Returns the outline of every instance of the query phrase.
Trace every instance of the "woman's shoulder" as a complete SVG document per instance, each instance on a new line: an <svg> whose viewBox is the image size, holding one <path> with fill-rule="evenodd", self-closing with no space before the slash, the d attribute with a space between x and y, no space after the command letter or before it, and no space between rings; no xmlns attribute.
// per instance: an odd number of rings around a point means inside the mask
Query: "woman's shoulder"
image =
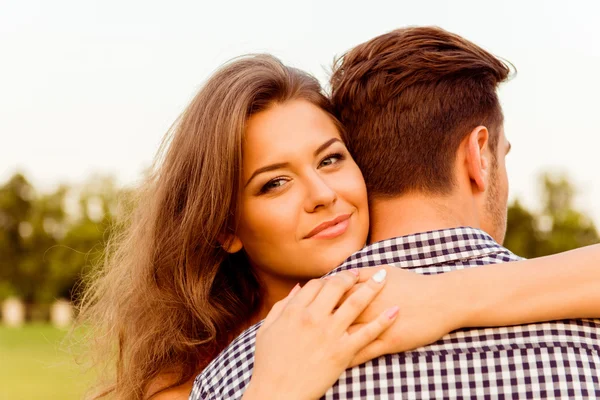
<svg viewBox="0 0 600 400"><path fill-rule="evenodd" d="M152 380L144 397L145 400L185 400L189 398L193 385L195 376L184 383L180 385L171 387L165 390L162 389L169 386L175 382L177 378L175 374L163 374Z"/></svg>

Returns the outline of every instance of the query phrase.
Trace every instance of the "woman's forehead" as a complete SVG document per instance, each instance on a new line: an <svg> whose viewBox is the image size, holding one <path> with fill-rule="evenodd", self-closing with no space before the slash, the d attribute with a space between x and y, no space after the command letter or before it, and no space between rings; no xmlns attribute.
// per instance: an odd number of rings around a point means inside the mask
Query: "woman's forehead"
<svg viewBox="0 0 600 400"><path fill-rule="evenodd" d="M263 158L271 156L277 153L283 153L307 151L313 151L326 141L332 138L340 138L340 134L335 124L331 118L325 111L305 100L295 100L276 105L251 117L248 122L243 147L245 158Z"/></svg>

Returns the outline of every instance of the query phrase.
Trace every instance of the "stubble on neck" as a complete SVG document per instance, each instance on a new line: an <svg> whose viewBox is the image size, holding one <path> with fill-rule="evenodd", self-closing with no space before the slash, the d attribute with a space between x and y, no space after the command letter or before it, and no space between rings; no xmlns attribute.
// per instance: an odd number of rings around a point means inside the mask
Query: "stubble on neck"
<svg viewBox="0 0 600 400"><path fill-rule="evenodd" d="M418 193L419 194L408 194L391 198L375 198L370 201L370 216L371 220L370 239L371 243L395 237L404 236L417 233L466 226L479 228L480 222L472 204L467 205L468 201L455 195L445 196L430 196Z"/></svg>

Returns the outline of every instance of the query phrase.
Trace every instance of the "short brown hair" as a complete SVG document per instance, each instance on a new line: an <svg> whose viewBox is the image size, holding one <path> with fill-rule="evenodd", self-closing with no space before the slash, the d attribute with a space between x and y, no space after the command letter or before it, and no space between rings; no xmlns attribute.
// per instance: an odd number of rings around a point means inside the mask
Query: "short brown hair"
<svg viewBox="0 0 600 400"><path fill-rule="evenodd" d="M371 196L394 196L414 191L436 194L447 194L453 186L453 167L456 152L460 143L471 130L480 125L486 126L490 131L490 147L494 151L498 142L498 133L503 121L503 114L496 92L497 85L509 78L510 70L507 64L464 38L436 27L415 27L399 29L375 38L352 49L336 61L331 81L332 99L336 115L345 126L347 144L362 172Z"/></svg>

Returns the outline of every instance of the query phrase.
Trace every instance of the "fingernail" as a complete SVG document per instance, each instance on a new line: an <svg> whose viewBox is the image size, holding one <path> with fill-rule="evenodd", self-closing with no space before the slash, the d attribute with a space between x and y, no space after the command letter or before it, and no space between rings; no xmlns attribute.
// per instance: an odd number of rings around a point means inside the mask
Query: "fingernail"
<svg viewBox="0 0 600 400"><path fill-rule="evenodd" d="M293 295L298 292L299 289L300 291L300 286L298 282L290 292L288 295L288 297L289 297Z"/></svg>
<svg viewBox="0 0 600 400"><path fill-rule="evenodd" d="M359 272L358 269L355 268L348 270L357 277L359 276Z"/></svg>
<svg viewBox="0 0 600 400"><path fill-rule="evenodd" d="M387 273L388 272L384 269L382 269L373 275L371 279L377 283L381 283L385 280Z"/></svg>
<svg viewBox="0 0 600 400"><path fill-rule="evenodd" d="M396 318L396 315L397 317L399 311L399 307L397 306L395 306L385 311L385 314L390 320Z"/></svg>

